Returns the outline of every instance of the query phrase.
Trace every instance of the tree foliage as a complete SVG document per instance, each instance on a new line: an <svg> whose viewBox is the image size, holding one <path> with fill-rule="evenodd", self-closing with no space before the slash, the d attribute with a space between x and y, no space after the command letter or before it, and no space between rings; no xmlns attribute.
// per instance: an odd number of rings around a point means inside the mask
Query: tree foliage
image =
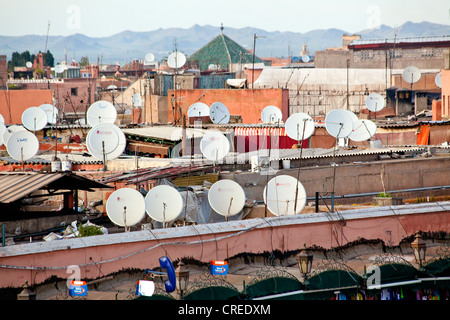
<svg viewBox="0 0 450 320"><path fill-rule="evenodd" d="M13 52L12 55L11 60L8 61L8 69L9 71L13 71L15 66L16 67L21 67L25 66L28 61L33 63L36 56L35 54L29 54L31 53L27 50L21 53L17 52ZM54 58L51 52L48 50L46 54L44 54L44 66L48 66L53 67L54 65Z"/></svg>

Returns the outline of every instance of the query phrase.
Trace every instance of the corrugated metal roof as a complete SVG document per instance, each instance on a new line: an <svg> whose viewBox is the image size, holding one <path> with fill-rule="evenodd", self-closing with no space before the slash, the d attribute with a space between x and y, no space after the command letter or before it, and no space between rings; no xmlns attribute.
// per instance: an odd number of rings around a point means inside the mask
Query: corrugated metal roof
<svg viewBox="0 0 450 320"><path fill-rule="evenodd" d="M448 36L440 36L418 37L409 37L405 38L387 39L356 39L354 40L349 44L354 45L377 44L392 43L420 43L439 42L450 41L450 36L446 35Z"/></svg>
<svg viewBox="0 0 450 320"><path fill-rule="evenodd" d="M73 189L86 190L91 190L91 188L112 188L109 186L69 172L40 173L38 172L0 172L0 203L10 203L21 199L29 195L35 191L46 188L57 190L69 190Z"/></svg>

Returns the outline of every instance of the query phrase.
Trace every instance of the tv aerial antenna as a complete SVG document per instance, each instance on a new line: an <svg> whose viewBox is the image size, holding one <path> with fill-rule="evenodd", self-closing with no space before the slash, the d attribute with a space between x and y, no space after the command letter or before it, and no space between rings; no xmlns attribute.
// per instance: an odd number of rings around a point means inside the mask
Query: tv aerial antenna
<svg viewBox="0 0 450 320"><path fill-rule="evenodd" d="M143 195L137 190L129 188L120 188L113 192L109 197L106 204L106 209L109 219L116 225L124 227L126 232L130 231L130 227L131 227L139 223L145 217L145 203Z"/></svg>
<svg viewBox="0 0 450 320"><path fill-rule="evenodd" d="M227 179L223 179L216 182L212 185L208 193L208 200L211 207L214 211L223 216L224 216L226 221L231 217L241 212L245 204L246 199L244 190L242 188L239 184L232 180Z"/></svg>

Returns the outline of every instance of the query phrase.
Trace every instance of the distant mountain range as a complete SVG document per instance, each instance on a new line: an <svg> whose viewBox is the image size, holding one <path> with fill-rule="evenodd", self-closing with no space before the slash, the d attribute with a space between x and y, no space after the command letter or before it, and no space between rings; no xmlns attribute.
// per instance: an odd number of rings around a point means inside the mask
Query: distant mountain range
<svg viewBox="0 0 450 320"><path fill-rule="evenodd" d="M143 59L147 53L152 53L157 61L165 57L176 48L189 56L212 40L221 32L220 27L208 25L203 26L195 25L188 29L176 28L161 29L145 32L124 31L108 37L97 38L79 34L75 34L68 36L48 36L47 49L53 54L56 64L66 58L78 60L87 55L91 63L113 64L117 62L122 65L135 59ZM328 47L338 47L342 45L342 34L350 34L343 30L333 28L327 29L313 30L305 33L287 32L270 32L255 28L224 28L223 33L247 49L253 49L253 35L262 36L256 40L256 54L260 57L276 57L299 56L304 43L313 56L315 51L324 50ZM450 25L444 25L425 22L417 23L407 22L395 29L384 24L375 29L363 30L357 33L364 39L390 39L404 37L437 36L450 35ZM0 36L0 55L6 55L9 61L13 52L22 52L26 50L33 54L45 50L46 35L26 35L24 36Z"/></svg>

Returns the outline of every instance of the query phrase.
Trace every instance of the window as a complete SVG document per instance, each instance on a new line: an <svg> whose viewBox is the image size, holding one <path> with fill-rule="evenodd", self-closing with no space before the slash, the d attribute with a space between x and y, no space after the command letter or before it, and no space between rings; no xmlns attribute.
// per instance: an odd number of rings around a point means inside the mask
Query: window
<svg viewBox="0 0 450 320"><path fill-rule="evenodd" d="M71 88L71 95L74 96L78 96L78 88Z"/></svg>

